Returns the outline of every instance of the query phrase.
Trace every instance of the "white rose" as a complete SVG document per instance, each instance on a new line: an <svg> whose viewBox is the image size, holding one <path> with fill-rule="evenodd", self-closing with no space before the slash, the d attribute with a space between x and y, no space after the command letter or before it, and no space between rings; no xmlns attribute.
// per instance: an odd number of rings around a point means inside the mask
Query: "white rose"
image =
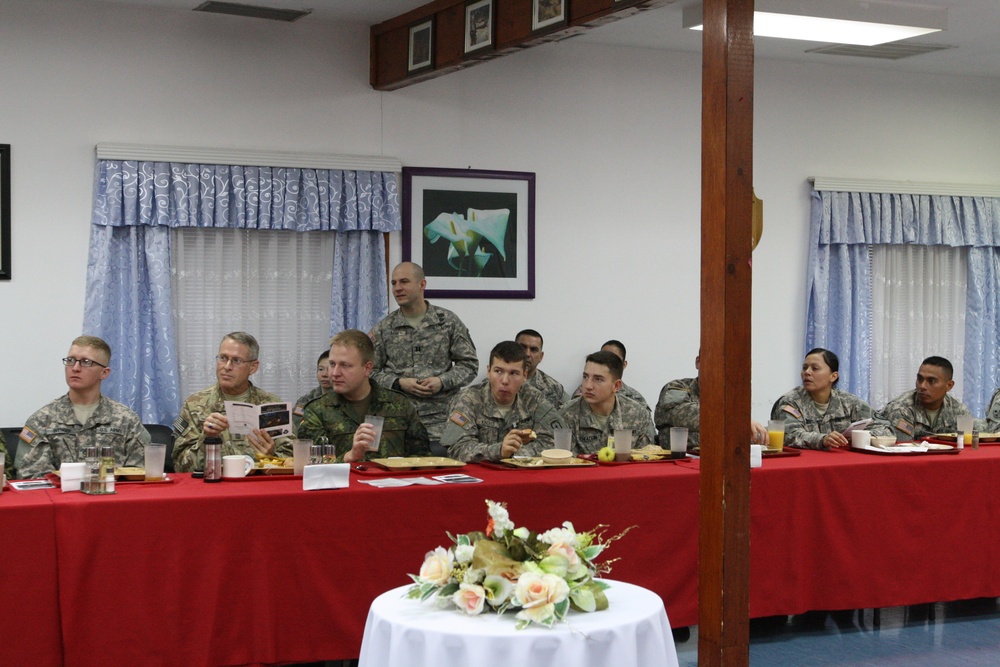
<svg viewBox="0 0 1000 667"><path fill-rule="evenodd" d="M470 615L476 615L482 612L484 605L486 595L485 590L482 586L462 583L459 588L452 596L452 600L456 606L464 612Z"/></svg>
<svg viewBox="0 0 1000 667"><path fill-rule="evenodd" d="M442 547L437 547L435 550L426 554L425 560L420 569L419 576L421 580L440 586L447 584L450 578L453 567L453 560L452 553Z"/></svg>
<svg viewBox="0 0 1000 667"><path fill-rule="evenodd" d="M454 548L455 558L459 564L469 563L472 560L474 552L474 545L459 545Z"/></svg>
<svg viewBox="0 0 1000 667"><path fill-rule="evenodd" d="M522 607L526 609L542 605L559 603L569 595L569 587L566 581L560 577L549 574L540 575L530 572L525 572L519 578L515 590L515 598Z"/></svg>

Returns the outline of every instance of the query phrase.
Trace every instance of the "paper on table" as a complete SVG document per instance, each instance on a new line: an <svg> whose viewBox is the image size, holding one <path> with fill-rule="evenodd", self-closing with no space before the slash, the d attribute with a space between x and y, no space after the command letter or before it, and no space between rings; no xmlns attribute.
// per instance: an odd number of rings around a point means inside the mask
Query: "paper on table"
<svg viewBox="0 0 1000 667"><path fill-rule="evenodd" d="M310 490L344 488L349 486L350 463L335 463L333 464L326 464L306 465L303 470L303 490Z"/></svg>
<svg viewBox="0 0 1000 667"><path fill-rule="evenodd" d="M256 405L231 401L225 401L225 407L226 417L229 422L229 432L233 434L248 435L255 429L265 430L273 437L292 434L291 419L292 407L291 403L271 403Z"/></svg>
<svg viewBox="0 0 1000 667"><path fill-rule="evenodd" d="M856 430L862 430L872 423L873 419L869 418L854 422L847 427L842 433L850 442L851 439L851 433Z"/></svg>
<svg viewBox="0 0 1000 667"><path fill-rule="evenodd" d="M442 482L423 477L411 477L409 478L390 478L367 480L360 480L361 483L368 484L377 488L395 488L413 485L437 485L442 483Z"/></svg>

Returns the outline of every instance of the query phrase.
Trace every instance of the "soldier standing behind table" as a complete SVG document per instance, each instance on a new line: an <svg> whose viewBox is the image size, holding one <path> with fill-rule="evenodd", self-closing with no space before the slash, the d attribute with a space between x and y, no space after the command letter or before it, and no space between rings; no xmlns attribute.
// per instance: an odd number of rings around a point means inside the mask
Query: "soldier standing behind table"
<svg viewBox="0 0 1000 667"><path fill-rule="evenodd" d="M150 437L139 418L131 409L101 394L101 382L110 375L111 349L104 340L93 336L80 336L73 341L67 357L62 360L69 392L35 412L26 422L20 434L21 447L26 447L17 475L25 479L40 477L60 467L62 462L84 461L86 446L114 446L116 466L143 466L144 446L150 442Z"/></svg>
<svg viewBox="0 0 1000 667"><path fill-rule="evenodd" d="M222 455L246 454L251 456L256 454L287 457L292 455L291 440L284 436L273 438L265 431L258 429L247 435L231 434L225 411L225 401L232 401L257 405L281 402L280 398L253 385L249 379L258 369L259 345L253 336L244 332L233 332L225 336L221 342L216 360L217 383L188 397L174 426L175 438L173 457L176 470L182 472L204 469L204 439L209 436L222 438Z"/></svg>
<svg viewBox="0 0 1000 667"><path fill-rule="evenodd" d="M532 329L526 329L519 332L515 337L515 341L522 346L525 351L527 360L527 376L525 384L540 391L550 403L557 409L566 402L564 389L563 385L550 376L541 371L538 367L544 357L543 344L543 339L540 333Z"/></svg>
<svg viewBox="0 0 1000 667"><path fill-rule="evenodd" d="M449 403L460 390L475 378L478 368L478 357L468 329L453 312L433 305L423 298L426 282L421 266L405 261L393 270L391 282L394 297L399 307L376 325L370 332L375 351L372 377L380 386L403 392L413 403L433 443L440 440L447 416Z"/></svg>

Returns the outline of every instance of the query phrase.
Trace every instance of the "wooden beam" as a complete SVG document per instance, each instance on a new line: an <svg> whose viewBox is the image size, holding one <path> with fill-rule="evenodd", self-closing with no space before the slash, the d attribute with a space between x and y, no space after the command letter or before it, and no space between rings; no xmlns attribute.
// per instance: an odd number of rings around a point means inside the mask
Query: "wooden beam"
<svg viewBox="0 0 1000 667"><path fill-rule="evenodd" d="M749 664L749 492L751 296L753 73L753 0L704 0L703 73L701 360L700 368L701 418L699 604L699 666Z"/></svg>

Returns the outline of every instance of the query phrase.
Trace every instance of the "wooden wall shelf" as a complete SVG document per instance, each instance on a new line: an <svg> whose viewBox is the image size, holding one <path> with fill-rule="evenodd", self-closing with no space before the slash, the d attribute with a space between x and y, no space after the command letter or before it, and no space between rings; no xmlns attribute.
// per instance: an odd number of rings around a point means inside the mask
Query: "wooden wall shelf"
<svg viewBox="0 0 1000 667"><path fill-rule="evenodd" d="M677 0L565 0L568 16L566 21L547 30L532 31L532 0L494 0L494 18L493 49L465 53L465 7L468 0L436 0L416 9L371 27L370 32L370 83L376 90L395 90L547 42L562 40L590 29L640 12L670 4ZM408 72L410 27L433 20L432 40L432 65L412 73Z"/></svg>

